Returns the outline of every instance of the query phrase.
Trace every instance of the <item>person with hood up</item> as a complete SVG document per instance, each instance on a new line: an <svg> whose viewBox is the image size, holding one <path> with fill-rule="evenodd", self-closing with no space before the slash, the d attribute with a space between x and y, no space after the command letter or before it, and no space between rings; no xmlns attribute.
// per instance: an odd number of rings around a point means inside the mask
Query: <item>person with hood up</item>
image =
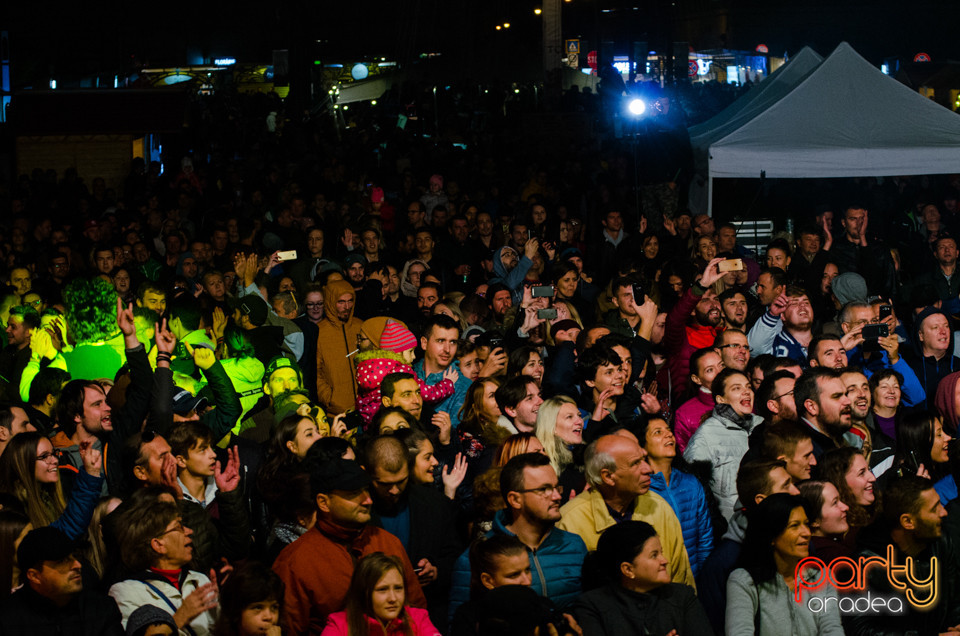
<svg viewBox="0 0 960 636"><path fill-rule="evenodd" d="M381 406L380 384L387 375L400 372L415 375L412 365L417 344L417 340L413 333L401 322L384 317L373 317L362 323L359 345L361 351L356 357L358 389L357 408L366 424L370 423ZM424 401L433 403L441 401L454 393L454 382L459 378L459 373L452 367L444 371L444 380L434 385L429 385L417 378Z"/></svg>
<svg viewBox="0 0 960 636"><path fill-rule="evenodd" d="M363 322L354 317L356 294L351 284L343 280L330 281L324 289L324 318L318 325L317 358L317 395L327 413L343 413L355 405L357 394L356 368L350 356L357 348Z"/></svg>
<svg viewBox="0 0 960 636"><path fill-rule="evenodd" d="M924 387L926 398L922 406L926 409L932 407L933 398L937 393L937 386L943 378L956 371L960 371L960 358L953 354L954 348L954 336L950 318L947 314L935 307L929 307L916 316L915 323L914 354L907 359L908 363ZM952 427L956 422L949 422Z"/></svg>
<svg viewBox="0 0 960 636"><path fill-rule="evenodd" d="M960 391L960 370L945 376L939 384L934 400L934 408L941 418L944 429L952 436L956 436L960 422L960 410L958 410L958 403L957 396Z"/></svg>
<svg viewBox="0 0 960 636"><path fill-rule="evenodd" d="M176 270L176 276L182 276L187 280L189 293L193 293L201 281L199 265L196 258L192 252L189 251L179 254Z"/></svg>
<svg viewBox="0 0 960 636"><path fill-rule="evenodd" d="M524 255L518 258L518 254L512 247L506 246L500 248L495 252L493 260L493 270L496 278L510 289L515 303L519 303L522 299L522 291L521 287L526 276L533 264L533 259L539 248L539 241L535 238L531 238L524 244Z"/></svg>

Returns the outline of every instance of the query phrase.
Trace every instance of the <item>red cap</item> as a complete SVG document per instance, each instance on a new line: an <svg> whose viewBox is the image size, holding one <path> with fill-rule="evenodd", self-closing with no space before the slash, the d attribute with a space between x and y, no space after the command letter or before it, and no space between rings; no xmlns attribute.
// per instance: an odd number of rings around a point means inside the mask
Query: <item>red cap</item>
<svg viewBox="0 0 960 636"><path fill-rule="evenodd" d="M372 202L376 203L383 202L385 198L384 193L382 188L378 187L372 187L370 197Z"/></svg>

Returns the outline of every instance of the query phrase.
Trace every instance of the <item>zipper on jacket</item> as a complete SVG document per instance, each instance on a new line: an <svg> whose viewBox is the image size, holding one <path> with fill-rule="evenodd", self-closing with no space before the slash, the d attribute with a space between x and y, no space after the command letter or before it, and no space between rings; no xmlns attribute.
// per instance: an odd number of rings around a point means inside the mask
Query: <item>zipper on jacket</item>
<svg viewBox="0 0 960 636"><path fill-rule="evenodd" d="M351 377L353 386L354 394L356 394L357 390L356 370L352 360L351 362L348 357L348 365L352 368ZM351 351L346 332L346 324L341 324L342 332L346 350L348 353Z"/></svg>
<svg viewBox="0 0 960 636"><path fill-rule="evenodd" d="M548 597L546 581L538 559L536 550L531 550L531 556L541 583L541 596Z"/></svg>

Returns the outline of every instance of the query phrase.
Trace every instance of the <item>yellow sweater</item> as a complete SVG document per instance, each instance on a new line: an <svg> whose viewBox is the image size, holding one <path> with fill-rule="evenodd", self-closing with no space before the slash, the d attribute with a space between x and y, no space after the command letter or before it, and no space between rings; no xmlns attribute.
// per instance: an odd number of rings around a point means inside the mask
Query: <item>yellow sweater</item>
<svg viewBox="0 0 960 636"><path fill-rule="evenodd" d="M632 519L649 523L657 532L667 559L672 582L695 587L694 578L684 544L680 522L668 503L656 493L651 491L641 496L637 497ZM589 551L595 551L600 536L604 530L614 525L615 522L598 490L590 489L580 494L566 504L561 509L562 518L556 527L576 534L582 538Z"/></svg>

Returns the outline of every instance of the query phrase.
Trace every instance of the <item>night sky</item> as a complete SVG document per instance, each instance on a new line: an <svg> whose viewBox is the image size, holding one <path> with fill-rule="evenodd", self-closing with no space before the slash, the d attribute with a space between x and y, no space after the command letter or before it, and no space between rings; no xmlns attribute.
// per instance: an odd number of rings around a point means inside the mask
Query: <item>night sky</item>
<svg viewBox="0 0 960 636"><path fill-rule="evenodd" d="M15 88L43 82L46 78L121 73L143 66L185 65L191 58L229 56L245 62L270 62L272 49L289 48L301 51L303 57L338 62L383 56L405 62L424 52L441 52L448 60L450 72L466 78L494 64L502 74L531 67L523 61L539 55L540 23L532 9L540 3L532 0L441 0L351 1L201 2L177 0L147 5L114 0L49 4L11 0L0 15L0 25L10 33ZM721 47L752 50L759 43L767 44L772 55L780 55L810 44L824 56L845 39L875 64L888 57L912 58L917 51L926 51L937 61L960 58L957 29L960 20L960 1L845 0L801 2L716 0L574 0L563 4L564 36L595 40L598 34L624 48L630 40L647 42L652 49L671 41L689 41L696 50ZM511 21L510 32L495 32L493 24Z"/></svg>

